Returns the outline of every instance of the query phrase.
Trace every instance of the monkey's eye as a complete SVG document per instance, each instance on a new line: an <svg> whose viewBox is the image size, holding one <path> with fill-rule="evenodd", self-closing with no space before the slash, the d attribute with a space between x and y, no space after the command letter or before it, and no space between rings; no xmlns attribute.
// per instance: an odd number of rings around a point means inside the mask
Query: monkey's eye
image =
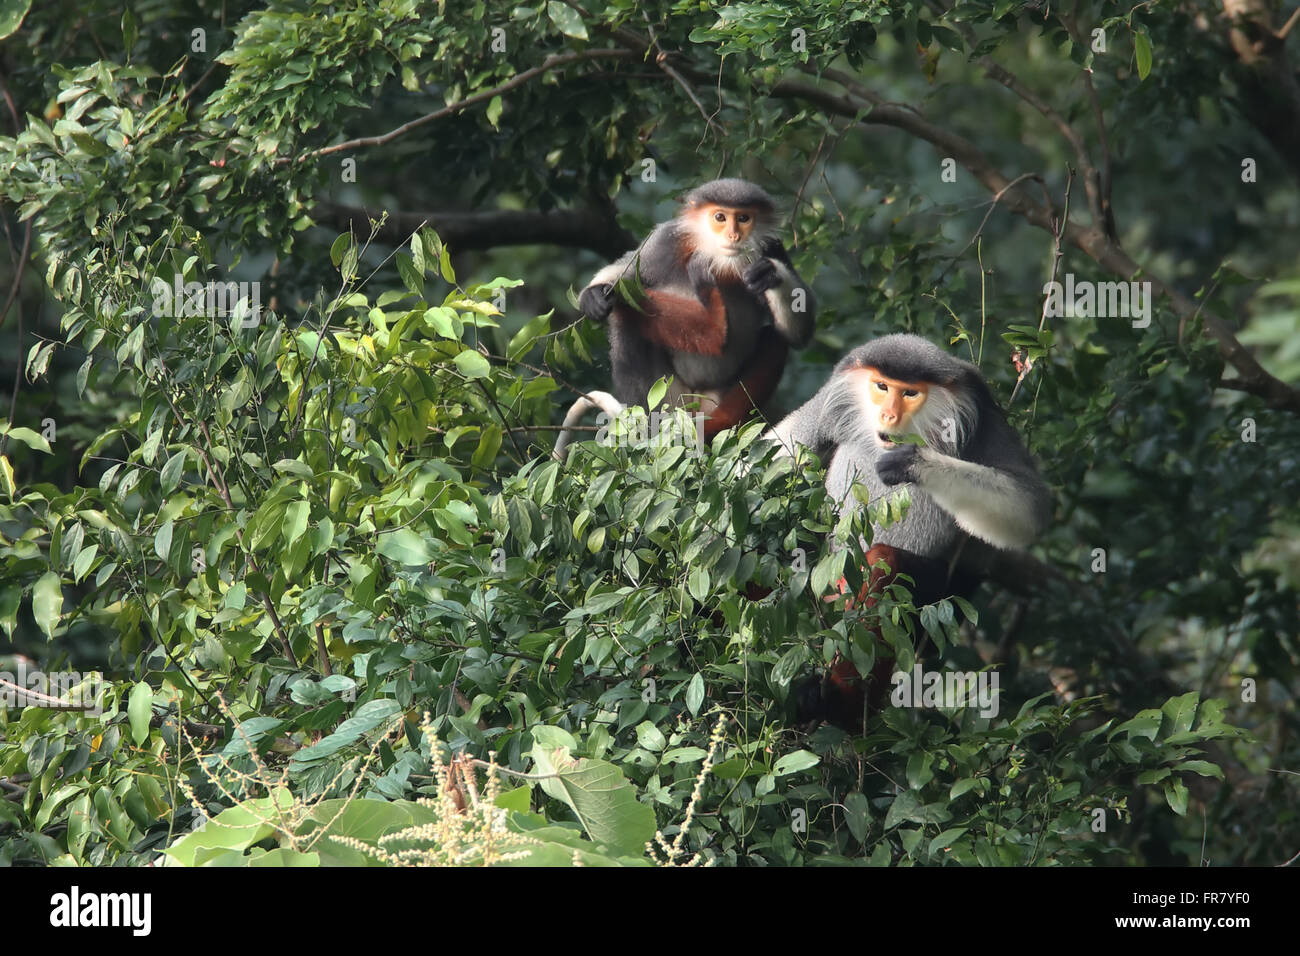
<svg viewBox="0 0 1300 956"><path fill-rule="evenodd" d="M918 390L912 389L904 390L903 395L908 398L914 398L919 394Z"/></svg>
<svg viewBox="0 0 1300 956"><path fill-rule="evenodd" d="M882 381L876 381L876 387L881 391L888 391L888 384Z"/></svg>
<svg viewBox="0 0 1300 956"><path fill-rule="evenodd" d="M726 218L725 213L719 211L714 213L714 220L718 222L725 222Z"/></svg>
<svg viewBox="0 0 1300 956"><path fill-rule="evenodd" d="M737 214L737 223L746 223L750 222L751 218L748 214Z"/></svg>

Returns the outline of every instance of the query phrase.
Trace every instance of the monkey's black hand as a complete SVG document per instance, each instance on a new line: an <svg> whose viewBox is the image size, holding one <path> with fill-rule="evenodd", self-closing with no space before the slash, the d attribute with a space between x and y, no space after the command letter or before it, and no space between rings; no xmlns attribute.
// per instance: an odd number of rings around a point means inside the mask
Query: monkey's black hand
<svg viewBox="0 0 1300 956"><path fill-rule="evenodd" d="M774 264L771 259L765 257L759 259L747 268L743 276L743 281L747 289L755 295L761 295L766 291L776 287L781 284L781 278Z"/></svg>
<svg viewBox="0 0 1300 956"><path fill-rule="evenodd" d="M876 468L879 477L887 486L916 481L917 470L920 460L920 453L918 447L912 444L904 444L886 451L877 459Z"/></svg>
<svg viewBox="0 0 1300 956"><path fill-rule="evenodd" d="M603 322L607 320L613 308L615 298L613 285L592 285L584 289L579 297L579 307L583 314L597 322Z"/></svg>

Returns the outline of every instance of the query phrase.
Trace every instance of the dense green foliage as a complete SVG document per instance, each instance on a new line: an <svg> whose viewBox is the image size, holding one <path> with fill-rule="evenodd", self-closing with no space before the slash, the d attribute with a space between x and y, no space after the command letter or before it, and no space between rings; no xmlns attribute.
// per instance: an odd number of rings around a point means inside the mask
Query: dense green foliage
<svg viewBox="0 0 1300 956"><path fill-rule="evenodd" d="M103 672L102 714L29 707L0 710L0 862L139 862L295 864L389 862L380 837L449 818L440 800L490 793L505 815L472 816L477 849L414 858L416 862L566 862L637 863L654 832L718 864L1004 864L1274 862L1300 831L1282 769L1295 768L1300 565L1300 403L1281 381L1299 376L1294 159L1238 99L1251 91L1251 65L1184 6L1081 4L1070 14L1024 3L595 3L301 3L38 7L0 47L2 78L24 112L0 147L5 219L16 263L30 227L31 261L0 273L17 295L0 337L17 390L0 449L0 670ZM705 455L622 440L581 443L563 467L548 456L554 425L576 389L607 384L602 330L576 321L570 290L667 210L676 190L726 172L762 181L790 205L789 245L822 304L817 342L792 362L781 395L802 401L847 347L884 331L916 330L978 361L1038 457L1057 500L1054 526L1036 551L1058 571L913 612L901 587L872 608L822 600L842 575L860 584L860 521L836 518L817 469L770 458L754 425L718 437ZM840 654L869 667L877 628L903 668L1001 669L1001 710L888 708L859 736L794 726L791 682ZM1156 282L1151 320L1043 317L1044 281L1133 279ZM215 310L184 283L256 281ZM1264 367L1224 339L1240 320ZM494 755L505 790L469 782Z"/></svg>

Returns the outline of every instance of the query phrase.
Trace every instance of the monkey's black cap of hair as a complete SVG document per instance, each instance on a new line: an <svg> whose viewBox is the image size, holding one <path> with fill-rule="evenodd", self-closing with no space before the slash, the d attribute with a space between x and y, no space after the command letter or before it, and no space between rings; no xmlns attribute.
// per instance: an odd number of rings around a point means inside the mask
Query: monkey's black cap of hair
<svg viewBox="0 0 1300 956"><path fill-rule="evenodd" d="M873 367L889 377L904 381L932 383L951 386L961 383L972 387L983 382L976 367L951 355L935 344L919 336L900 333L885 336L871 341L853 350L840 362L840 369Z"/></svg>
<svg viewBox="0 0 1300 956"><path fill-rule="evenodd" d="M770 211L775 208L775 203L771 196L759 186L740 178L723 178L706 183L692 190L685 198L685 205L692 206L707 204L713 204L731 207L751 207Z"/></svg>

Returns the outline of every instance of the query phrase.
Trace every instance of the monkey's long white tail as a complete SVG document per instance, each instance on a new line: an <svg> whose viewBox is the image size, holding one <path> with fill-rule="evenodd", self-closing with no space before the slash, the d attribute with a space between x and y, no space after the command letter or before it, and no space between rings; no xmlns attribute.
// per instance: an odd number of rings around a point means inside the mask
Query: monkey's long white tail
<svg viewBox="0 0 1300 956"><path fill-rule="evenodd" d="M566 450L571 438L572 430L586 413L594 409L599 409L612 417L624 410L625 406L610 393L603 391L592 391L578 397L573 403L566 414L553 454L556 460L563 462L568 458Z"/></svg>

